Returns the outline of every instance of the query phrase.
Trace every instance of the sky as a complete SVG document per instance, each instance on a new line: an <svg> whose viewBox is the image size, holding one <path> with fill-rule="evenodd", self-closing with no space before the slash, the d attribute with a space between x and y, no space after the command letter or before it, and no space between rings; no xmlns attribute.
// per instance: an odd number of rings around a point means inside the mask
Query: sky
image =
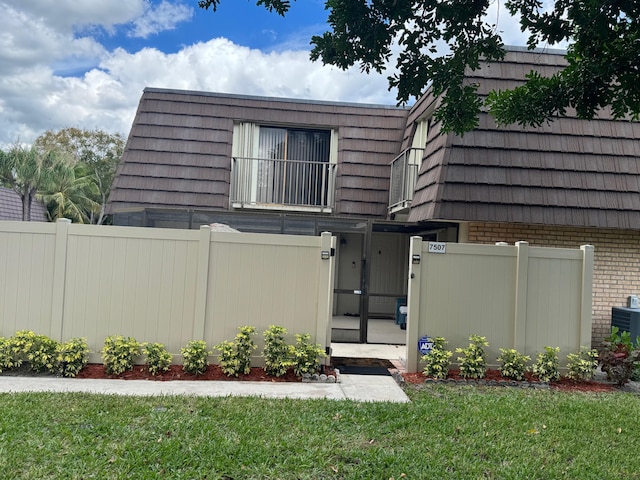
<svg viewBox="0 0 640 480"><path fill-rule="evenodd" d="M217 12L200 9L197 0L0 0L0 112L0 149L17 142L29 144L46 131L72 127L128 135L144 87L152 87L253 95L395 105L396 92L388 91L387 72L381 75L361 73L357 66L346 71L309 60L310 38L327 30L324 0L297 0L285 19L256 5L254 0L223 0ZM502 10L502 2L494 0L490 15L508 45L525 45L525 39L516 22Z"/></svg>

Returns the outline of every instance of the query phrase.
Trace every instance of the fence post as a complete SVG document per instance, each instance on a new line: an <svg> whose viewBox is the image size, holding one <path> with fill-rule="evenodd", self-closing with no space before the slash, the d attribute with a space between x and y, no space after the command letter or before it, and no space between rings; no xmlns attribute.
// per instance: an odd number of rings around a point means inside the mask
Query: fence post
<svg viewBox="0 0 640 480"><path fill-rule="evenodd" d="M516 267L515 310L514 314L513 347L519 352L524 353L526 341L527 307L528 275L529 243L525 241L520 241L515 244L517 248Z"/></svg>
<svg viewBox="0 0 640 480"><path fill-rule="evenodd" d="M205 339L205 330L207 299L208 281L211 235L211 228L207 225L200 226L200 232L198 252L198 261L196 283L196 289L194 315L195 315L193 327L194 329L192 339Z"/></svg>
<svg viewBox="0 0 640 480"><path fill-rule="evenodd" d="M426 260L422 254L422 238L418 236L414 236L410 238L409 259L409 270L407 304L406 354L406 369L408 373L415 373L418 369L418 355L417 348L419 329L421 317L420 303L421 281L421 273L424 267ZM414 263L414 257L419 263Z"/></svg>
<svg viewBox="0 0 640 480"><path fill-rule="evenodd" d="M325 361L328 362L330 358L331 331L333 295L333 286L335 258L334 254L335 250L335 239L330 232L321 232L321 247L319 252L320 260L317 308L316 331L316 343L319 343L325 347L327 355Z"/></svg>
<svg viewBox="0 0 640 480"><path fill-rule="evenodd" d="M592 308L594 255L594 247L591 245L584 245L580 247L583 255L581 286L581 313L579 335L580 346L591 347L592 329Z"/></svg>
<svg viewBox="0 0 640 480"><path fill-rule="evenodd" d="M56 221L56 225L54 257L54 267L52 287L52 300L51 319L49 336L53 339L63 341L64 298L65 294L66 272L68 231L72 220L61 218Z"/></svg>

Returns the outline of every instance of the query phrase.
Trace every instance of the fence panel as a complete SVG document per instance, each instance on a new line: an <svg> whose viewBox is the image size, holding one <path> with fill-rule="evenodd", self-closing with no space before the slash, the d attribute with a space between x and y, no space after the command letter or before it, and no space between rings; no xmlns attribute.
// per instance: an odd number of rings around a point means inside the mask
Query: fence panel
<svg viewBox="0 0 640 480"><path fill-rule="evenodd" d="M30 329L49 336L57 336L56 331L52 332L52 309L54 274L54 261L56 225L47 223L3 222L0 234L0 335L11 335L19 330Z"/></svg>
<svg viewBox="0 0 640 480"><path fill-rule="evenodd" d="M252 234L212 233L208 287L207 296L210 301L207 309L205 339L215 345L225 339L232 339L238 332L238 327L245 325L255 326L259 333L255 340L259 346L257 353L261 352L263 345L261 334L270 325L279 325L288 329L290 333L308 333L315 337L317 332L327 331L319 328L318 323L327 320L318 318L318 292L322 262L320 252L321 238L284 235ZM324 344L327 339L319 338L318 342Z"/></svg>
<svg viewBox="0 0 640 480"><path fill-rule="evenodd" d="M544 248L532 248L529 260L527 303L527 313L526 340L526 353L534 358L536 351L531 348L541 345L560 347L562 355L575 351L580 342L581 285L582 257L580 250L563 250Z"/></svg>
<svg viewBox="0 0 640 480"><path fill-rule="evenodd" d="M419 321L421 335L442 336L446 338L451 348L467 346L469 335L476 334L488 337L490 344L488 352L489 359L495 359L499 353L498 348L512 343L513 333L513 318L515 295L515 247L459 244L446 244L446 254L429 254L428 249L428 242L423 242L421 266L423 273L420 297L422 315ZM411 346L417 345L417 340Z"/></svg>
<svg viewBox="0 0 640 480"><path fill-rule="evenodd" d="M164 343L172 353L179 353L181 346L194 337L193 327L198 239L198 231L111 227L107 228L83 225L71 225L68 240L68 254L66 281L63 337L81 336L91 339L90 348L98 352L106 336L115 334L134 337L140 341Z"/></svg>

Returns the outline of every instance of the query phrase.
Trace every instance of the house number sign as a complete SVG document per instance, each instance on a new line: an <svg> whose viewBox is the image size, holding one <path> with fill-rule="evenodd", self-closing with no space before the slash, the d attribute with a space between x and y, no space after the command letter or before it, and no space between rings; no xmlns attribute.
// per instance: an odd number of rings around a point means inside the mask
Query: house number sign
<svg viewBox="0 0 640 480"><path fill-rule="evenodd" d="M445 254L446 252L446 243L442 242L429 242L428 247L428 252L431 253Z"/></svg>

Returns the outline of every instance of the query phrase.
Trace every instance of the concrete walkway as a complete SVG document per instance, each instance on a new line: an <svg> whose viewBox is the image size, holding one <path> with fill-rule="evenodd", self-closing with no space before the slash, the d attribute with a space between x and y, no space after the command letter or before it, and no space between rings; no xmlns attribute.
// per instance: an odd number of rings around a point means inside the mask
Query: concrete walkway
<svg viewBox="0 0 640 480"><path fill-rule="evenodd" d="M187 395L217 397L232 396L252 396L270 398L319 399L350 400L368 402L386 402L405 403L410 401L392 377L388 376L354 375L340 375L340 383L297 383L275 382L221 381L163 381L92 379L81 379L50 377L34 377L0 376L0 393L43 391L50 392L77 392L141 396Z"/></svg>

